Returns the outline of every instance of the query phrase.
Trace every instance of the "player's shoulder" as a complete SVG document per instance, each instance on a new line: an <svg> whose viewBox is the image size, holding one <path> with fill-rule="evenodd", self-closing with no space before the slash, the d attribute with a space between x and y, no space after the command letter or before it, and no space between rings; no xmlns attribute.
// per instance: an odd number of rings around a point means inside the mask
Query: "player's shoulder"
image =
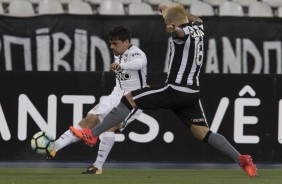
<svg viewBox="0 0 282 184"><path fill-rule="evenodd" d="M135 52L139 52L143 53L143 51L138 47L134 45L132 45L129 49L129 51L130 53Z"/></svg>
<svg viewBox="0 0 282 184"><path fill-rule="evenodd" d="M129 54L128 52L129 56L133 57L136 56L141 56L139 57L144 56L145 56L145 54L141 49L136 46L132 45L129 50Z"/></svg>

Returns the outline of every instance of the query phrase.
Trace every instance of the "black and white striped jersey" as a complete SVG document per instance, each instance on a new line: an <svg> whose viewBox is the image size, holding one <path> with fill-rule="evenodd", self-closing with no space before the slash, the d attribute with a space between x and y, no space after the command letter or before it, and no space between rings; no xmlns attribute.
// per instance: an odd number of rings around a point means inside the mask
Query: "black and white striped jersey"
<svg viewBox="0 0 282 184"><path fill-rule="evenodd" d="M183 30L186 36L183 38L172 37L172 39L170 42L170 51L169 66L168 70L166 84L174 84L182 86L189 86L195 89L199 89L199 75L203 60L203 37L204 35L202 22L190 22L180 26Z"/></svg>

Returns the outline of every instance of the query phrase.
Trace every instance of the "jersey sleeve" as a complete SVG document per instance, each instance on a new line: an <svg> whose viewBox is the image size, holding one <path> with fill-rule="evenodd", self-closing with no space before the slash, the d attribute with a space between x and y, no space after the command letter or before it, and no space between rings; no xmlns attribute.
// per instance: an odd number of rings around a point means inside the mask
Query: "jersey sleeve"
<svg viewBox="0 0 282 184"><path fill-rule="evenodd" d="M120 64L122 69L133 70L140 70L143 66L147 64L146 56L143 53L139 52L134 52L129 54L127 62L122 63Z"/></svg>
<svg viewBox="0 0 282 184"><path fill-rule="evenodd" d="M188 26L187 26L183 28L184 34L185 36L190 34L190 32Z"/></svg>

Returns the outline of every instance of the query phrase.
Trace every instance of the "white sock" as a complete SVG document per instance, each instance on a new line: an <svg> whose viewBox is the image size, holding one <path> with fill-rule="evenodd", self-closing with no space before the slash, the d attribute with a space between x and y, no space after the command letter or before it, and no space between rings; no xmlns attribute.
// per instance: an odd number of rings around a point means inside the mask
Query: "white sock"
<svg viewBox="0 0 282 184"><path fill-rule="evenodd" d="M100 135L100 140L98 155L94 164L93 165L99 169L102 169L103 165L107 158L112 147L113 147L115 140L115 133L113 132L105 132Z"/></svg>
<svg viewBox="0 0 282 184"><path fill-rule="evenodd" d="M54 150L56 151L56 152L65 147L75 142L78 142L80 139L73 134L72 131L68 130L60 136L55 142ZM83 129L78 125L76 128L80 130Z"/></svg>

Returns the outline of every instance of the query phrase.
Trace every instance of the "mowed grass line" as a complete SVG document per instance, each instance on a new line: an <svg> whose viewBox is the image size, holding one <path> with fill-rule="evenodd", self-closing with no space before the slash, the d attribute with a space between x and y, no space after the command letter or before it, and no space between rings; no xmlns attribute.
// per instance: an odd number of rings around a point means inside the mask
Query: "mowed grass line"
<svg viewBox="0 0 282 184"><path fill-rule="evenodd" d="M282 169L259 169L259 176L255 178L250 178L241 169L106 169L103 175L95 175L91 174L85 175L81 174L84 168L78 169L80 168L0 168L0 184L77 184L82 183L111 184L115 183L122 184L192 184L282 184Z"/></svg>

